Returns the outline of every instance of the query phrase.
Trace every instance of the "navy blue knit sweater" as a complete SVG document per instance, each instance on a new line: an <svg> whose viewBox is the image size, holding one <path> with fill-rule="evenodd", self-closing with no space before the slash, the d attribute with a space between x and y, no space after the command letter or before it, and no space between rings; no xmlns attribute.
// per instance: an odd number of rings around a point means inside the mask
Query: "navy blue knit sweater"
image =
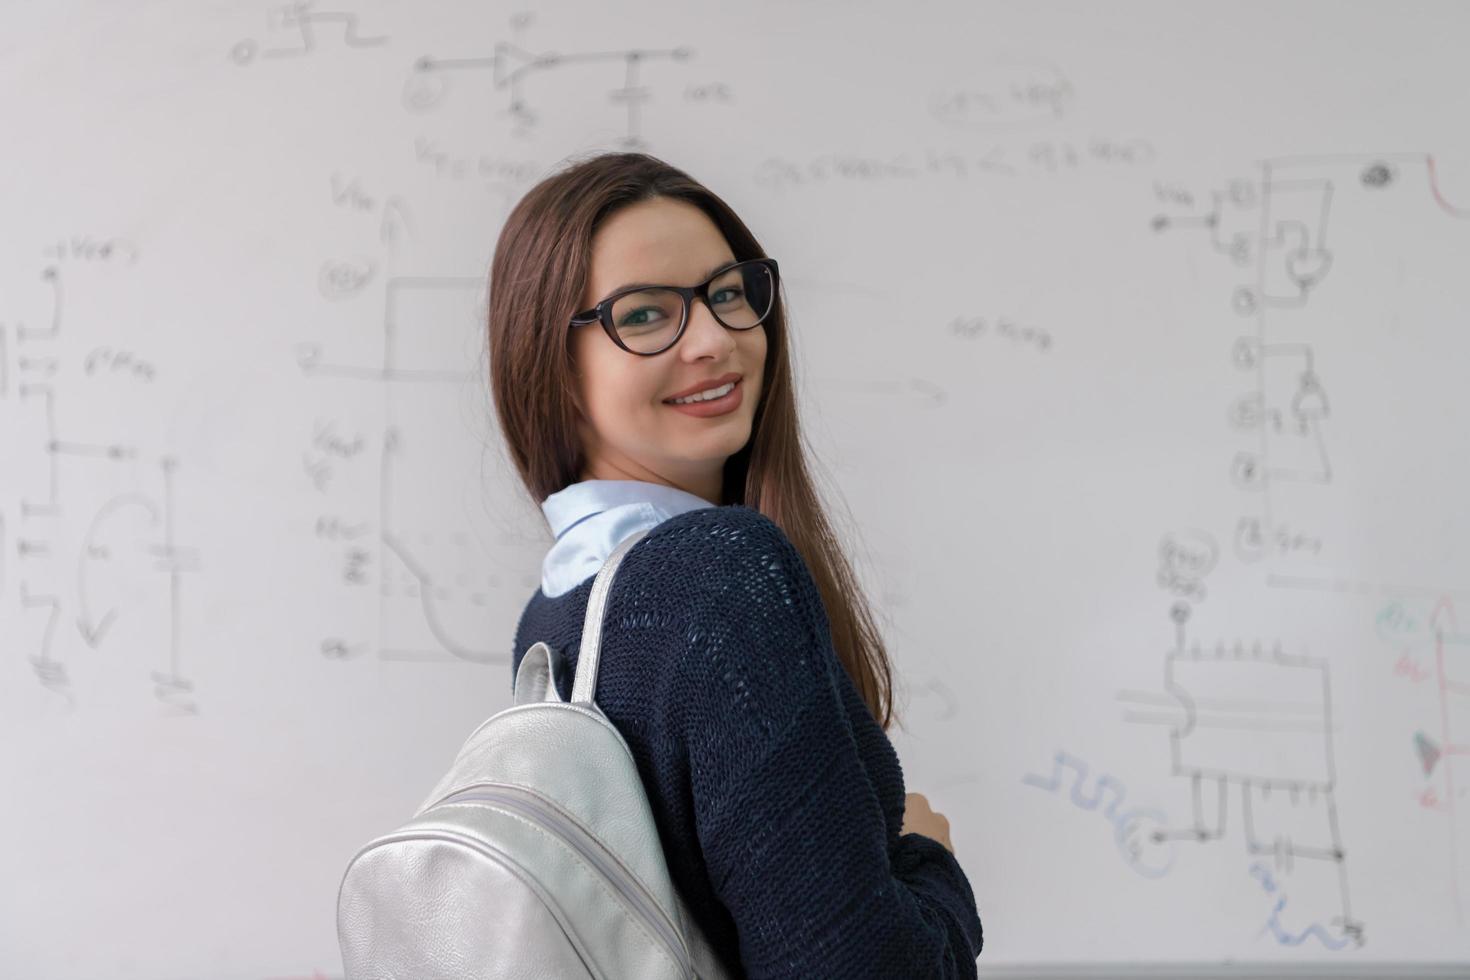
<svg viewBox="0 0 1470 980"><path fill-rule="evenodd" d="M970 884L952 853L930 837L901 832L906 794L899 758L836 656L821 595L798 551L774 521L748 506L728 505L683 513L658 524L624 556L608 599L595 701L625 738L636 761L657 824L672 877L716 952L734 974L755 978L975 978L983 934ZM592 577L568 593L550 598L538 587L517 624L511 677L529 646L543 640L561 655L560 694L569 700Z"/></svg>

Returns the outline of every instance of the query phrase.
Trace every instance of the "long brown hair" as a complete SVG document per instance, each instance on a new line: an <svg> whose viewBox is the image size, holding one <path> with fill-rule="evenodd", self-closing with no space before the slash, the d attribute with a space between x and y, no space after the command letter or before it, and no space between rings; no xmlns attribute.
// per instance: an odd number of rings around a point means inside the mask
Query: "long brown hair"
<svg viewBox="0 0 1470 980"><path fill-rule="evenodd" d="M701 207L723 234L737 261L766 255L744 223L724 201L685 172L645 153L617 152L576 159L538 183L516 203L499 235L490 269L488 314L489 368L493 400L504 441L523 482L535 503L579 480L585 461L577 428L578 411L567 323L579 309L590 269L592 237L599 224L618 208L661 195ZM868 603L825 515L809 473L797 419L786 337L785 299L779 296L776 309L764 323L767 345L762 396L754 414L751 438L723 467L723 504L739 503L761 512L779 526L804 559L819 590L831 626L834 649L872 714L885 731L893 720L892 668Z"/></svg>

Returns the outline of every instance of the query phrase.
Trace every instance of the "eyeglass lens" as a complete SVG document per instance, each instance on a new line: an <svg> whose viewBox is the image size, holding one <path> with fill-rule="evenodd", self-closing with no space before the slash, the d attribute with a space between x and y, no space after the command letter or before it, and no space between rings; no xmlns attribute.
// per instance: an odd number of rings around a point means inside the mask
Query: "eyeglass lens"
<svg viewBox="0 0 1470 980"><path fill-rule="evenodd" d="M641 353L656 353L671 344L685 315L683 296L672 289L652 288L628 294L616 300L611 309L613 323L620 339L631 350ZM768 266L755 262L746 262L732 267L713 280L708 287L709 306L717 319L728 328L745 329L755 326L767 316L774 300L773 277Z"/></svg>

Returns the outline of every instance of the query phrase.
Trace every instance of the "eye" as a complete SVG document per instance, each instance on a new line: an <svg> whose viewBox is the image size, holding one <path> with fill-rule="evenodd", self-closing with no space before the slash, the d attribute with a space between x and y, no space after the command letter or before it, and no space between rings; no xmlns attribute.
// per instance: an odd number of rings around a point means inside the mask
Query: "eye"
<svg viewBox="0 0 1470 980"><path fill-rule="evenodd" d="M742 296L744 291L739 287L730 286L722 288L716 292L715 296L719 297L725 294L732 294L729 299L720 299L716 298L716 303L734 302L738 297Z"/></svg>
<svg viewBox="0 0 1470 980"><path fill-rule="evenodd" d="M642 307L629 312L619 320L618 326L626 326L647 325L650 321L643 318L648 314L662 315L662 311L654 307Z"/></svg>

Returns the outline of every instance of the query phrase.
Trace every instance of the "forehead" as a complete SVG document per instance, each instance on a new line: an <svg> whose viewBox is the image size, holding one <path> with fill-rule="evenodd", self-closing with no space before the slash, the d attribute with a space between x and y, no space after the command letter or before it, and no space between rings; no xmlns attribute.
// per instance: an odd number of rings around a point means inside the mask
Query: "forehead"
<svg viewBox="0 0 1470 980"><path fill-rule="evenodd" d="M699 208L684 201L660 197L625 206L604 220L593 236L587 301L589 305L623 285L633 283L691 285L703 279L710 268L733 260L733 253L715 223Z"/></svg>

